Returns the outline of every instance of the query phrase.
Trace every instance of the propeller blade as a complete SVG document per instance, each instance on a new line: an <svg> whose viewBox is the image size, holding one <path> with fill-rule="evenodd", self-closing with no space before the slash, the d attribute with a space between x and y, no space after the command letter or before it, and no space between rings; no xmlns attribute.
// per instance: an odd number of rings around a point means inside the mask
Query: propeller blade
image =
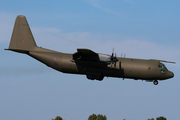
<svg viewBox="0 0 180 120"><path fill-rule="evenodd" d="M113 49L112 53L114 54L114 46Z"/></svg>
<svg viewBox="0 0 180 120"><path fill-rule="evenodd" d="M111 61L113 59L114 55L114 46L113 48L111 57Z"/></svg>
<svg viewBox="0 0 180 120"><path fill-rule="evenodd" d="M112 54L110 60L111 61L111 68L112 68L112 63L114 65L114 67L116 67L116 63L118 60L116 56L116 51L114 55L114 47L112 51ZM115 56L114 56L115 55Z"/></svg>

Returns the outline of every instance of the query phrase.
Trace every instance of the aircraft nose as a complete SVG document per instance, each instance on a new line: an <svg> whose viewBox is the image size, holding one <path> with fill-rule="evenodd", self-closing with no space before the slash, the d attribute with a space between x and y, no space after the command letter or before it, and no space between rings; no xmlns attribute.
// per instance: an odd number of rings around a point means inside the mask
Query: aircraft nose
<svg viewBox="0 0 180 120"><path fill-rule="evenodd" d="M171 78L175 77L174 76L174 73L170 71L168 73L168 77Z"/></svg>

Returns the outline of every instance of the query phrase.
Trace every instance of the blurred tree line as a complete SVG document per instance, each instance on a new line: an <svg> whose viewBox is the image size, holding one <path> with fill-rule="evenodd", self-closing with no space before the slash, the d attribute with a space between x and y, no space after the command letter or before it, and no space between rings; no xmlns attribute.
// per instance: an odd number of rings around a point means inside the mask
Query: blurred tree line
<svg viewBox="0 0 180 120"><path fill-rule="evenodd" d="M93 114L89 116L88 120L107 120L107 119L106 115L98 114L99 115ZM161 117L157 117L156 120L168 120L164 117L162 115ZM51 119L54 120L64 120L59 116L58 115L55 119ZM146 119L149 120L154 120L156 119L152 118L150 119ZM127 119L122 119L125 120Z"/></svg>

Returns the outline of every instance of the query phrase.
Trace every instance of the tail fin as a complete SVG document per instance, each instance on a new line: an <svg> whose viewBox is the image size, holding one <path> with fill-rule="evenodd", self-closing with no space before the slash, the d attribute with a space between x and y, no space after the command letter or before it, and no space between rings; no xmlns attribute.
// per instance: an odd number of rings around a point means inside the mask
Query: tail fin
<svg viewBox="0 0 180 120"><path fill-rule="evenodd" d="M10 50L18 52L25 53L30 51L37 47L37 46L34 39L29 26L25 16L21 15L17 16L14 27L10 43L8 51L9 50Z"/></svg>

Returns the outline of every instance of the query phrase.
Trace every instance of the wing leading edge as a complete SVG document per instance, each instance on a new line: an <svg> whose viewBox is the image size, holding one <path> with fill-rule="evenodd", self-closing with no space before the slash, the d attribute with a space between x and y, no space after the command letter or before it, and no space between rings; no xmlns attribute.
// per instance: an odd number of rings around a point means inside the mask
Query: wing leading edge
<svg viewBox="0 0 180 120"><path fill-rule="evenodd" d="M94 51L87 49L77 49L77 52L73 54L73 60L78 64L80 64L86 66L102 67L104 66L104 67L108 65L108 61L110 60L110 56L108 55L99 54L94 52Z"/></svg>
<svg viewBox="0 0 180 120"><path fill-rule="evenodd" d="M77 52L73 54L73 60L87 61L96 62L100 61L98 54L92 51L93 50L85 49L77 49Z"/></svg>

